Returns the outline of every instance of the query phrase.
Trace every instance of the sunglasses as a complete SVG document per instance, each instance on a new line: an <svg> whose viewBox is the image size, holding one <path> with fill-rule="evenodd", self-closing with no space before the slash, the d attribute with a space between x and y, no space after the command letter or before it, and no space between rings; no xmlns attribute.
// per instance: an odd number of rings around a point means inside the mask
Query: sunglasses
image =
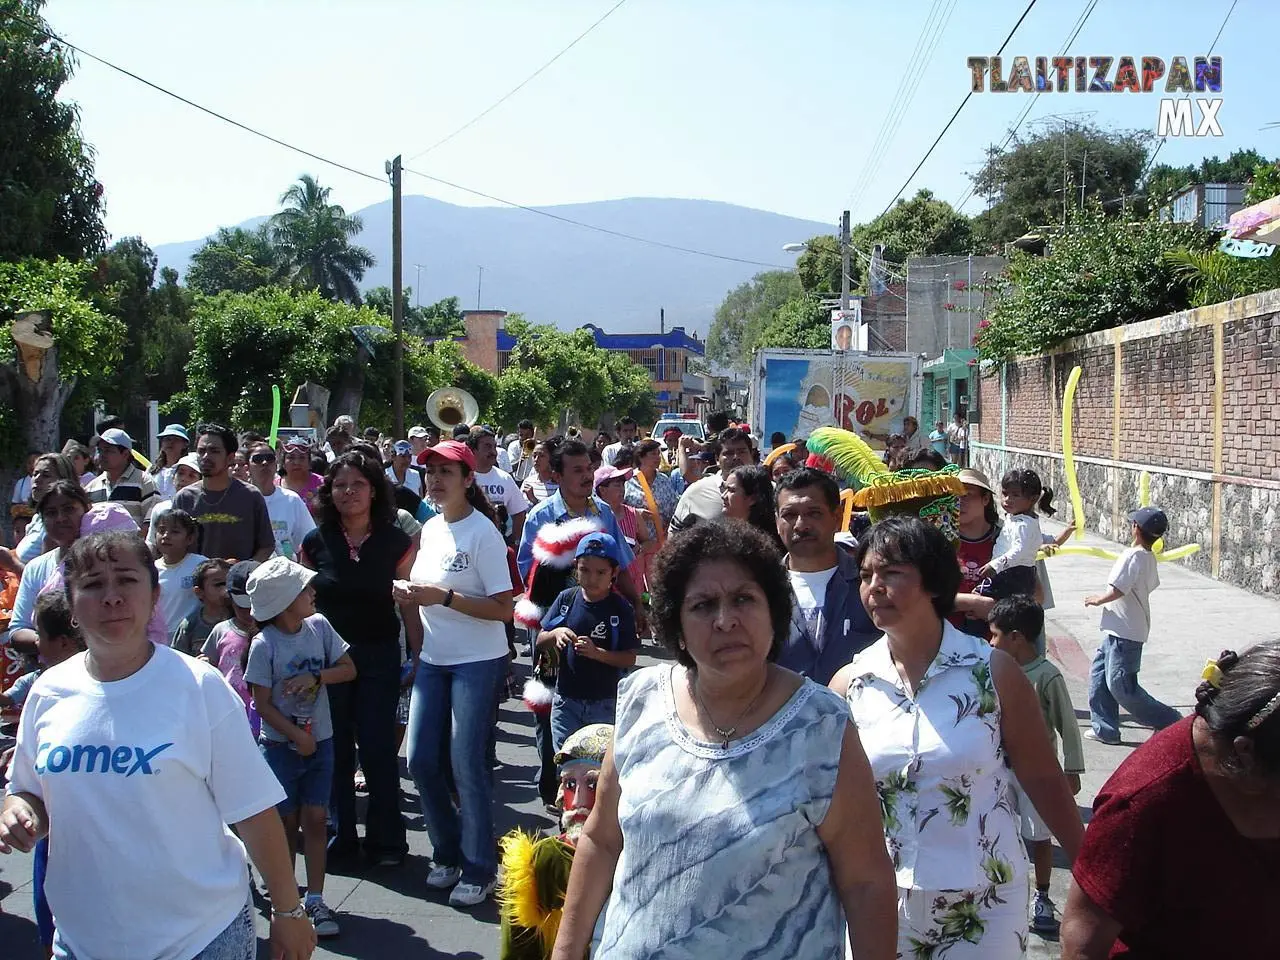
<svg viewBox="0 0 1280 960"><path fill-rule="evenodd" d="M251 455L249 459L251 463L258 464L264 464L277 461L274 453L268 452L260 452Z"/></svg>

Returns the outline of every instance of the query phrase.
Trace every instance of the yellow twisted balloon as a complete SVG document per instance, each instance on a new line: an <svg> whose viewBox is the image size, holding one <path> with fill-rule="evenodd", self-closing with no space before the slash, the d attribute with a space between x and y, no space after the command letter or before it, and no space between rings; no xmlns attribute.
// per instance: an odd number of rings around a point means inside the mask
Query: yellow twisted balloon
<svg viewBox="0 0 1280 960"><path fill-rule="evenodd" d="M1064 394L1062 417L1062 435L1064 468L1072 505L1076 539L1083 537L1084 515L1074 458L1073 443L1073 405L1075 392L1083 369L1076 365L1069 375ZM1051 553L1041 550L1036 557L1042 560L1049 556L1064 554L1093 556L1114 561L1119 555L1103 548L1083 545L1066 545L1053 549ZM1153 545L1152 550L1159 562L1168 562L1183 559L1196 553L1201 549L1199 544L1188 544L1171 551L1164 550L1164 542L1162 537ZM1139 490L1141 506L1148 506L1150 502L1150 476L1144 469L1140 476Z"/></svg>

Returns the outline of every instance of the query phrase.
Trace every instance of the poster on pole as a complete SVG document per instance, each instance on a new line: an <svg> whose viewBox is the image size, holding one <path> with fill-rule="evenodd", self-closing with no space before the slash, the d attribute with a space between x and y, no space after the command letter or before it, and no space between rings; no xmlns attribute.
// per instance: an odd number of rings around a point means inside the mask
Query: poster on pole
<svg viewBox="0 0 1280 960"><path fill-rule="evenodd" d="M831 346L833 350L847 351L860 348L859 343L859 334L861 326L861 300L852 300L848 310L833 310L831 314Z"/></svg>

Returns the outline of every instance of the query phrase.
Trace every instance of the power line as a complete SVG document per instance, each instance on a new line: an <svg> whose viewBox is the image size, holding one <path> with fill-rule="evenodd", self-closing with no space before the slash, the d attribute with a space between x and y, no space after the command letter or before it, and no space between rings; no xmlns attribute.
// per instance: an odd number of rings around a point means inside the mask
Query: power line
<svg viewBox="0 0 1280 960"><path fill-rule="evenodd" d="M490 201L561 222L615 237L666 249L714 259L782 270L793 269L784 265L730 256L678 245L630 234L552 213L546 210L528 206L449 181L405 166L404 172Z"/></svg>
<svg viewBox="0 0 1280 960"><path fill-rule="evenodd" d="M933 0L924 24L919 33L911 55L905 65L901 79L871 146L848 199L848 207L856 209L872 178L881 165L882 151L895 135L902 116L914 95L919 78L923 73L924 65L936 44L936 40L931 43L930 38L934 31L935 22L946 0ZM946 20L942 20L943 32L954 8L954 0L946 12ZM930 54L924 53L927 47ZM942 30L936 35L940 38Z"/></svg>
<svg viewBox="0 0 1280 960"><path fill-rule="evenodd" d="M1086 5L1078 17L1073 29L1059 51L1058 56L1064 56L1074 43L1100 0L1086 0ZM1037 91L1035 95L1029 99L997 152L1003 152L1009 145L1016 135L1017 131L1025 120L1044 91ZM955 208L959 213L975 193L975 187L972 181L965 194Z"/></svg>
<svg viewBox="0 0 1280 960"><path fill-rule="evenodd" d="M1206 55L1206 59L1212 55L1213 51L1237 5L1238 0L1233 1L1224 18ZM1137 180L1140 184L1154 166L1155 161L1161 149L1168 139L1166 134L1157 144L1145 168Z"/></svg>
<svg viewBox="0 0 1280 960"><path fill-rule="evenodd" d="M624 4L626 0L619 1L550 59L500 98L455 130L423 150L409 157L407 162L411 162L435 150L472 126L501 105L552 65L606 20Z"/></svg>
<svg viewBox="0 0 1280 960"><path fill-rule="evenodd" d="M113 70L173 99L253 135L312 159L355 175L385 184L385 178L357 169L282 140L202 105L140 76L64 39L51 31L48 27L14 13L13 17L77 53Z"/></svg>
<svg viewBox="0 0 1280 960"><path fill-rule="evenodd" d="M971 88L925 154L888 203L881 215L888 212L925 163L929 157L936 148L959 115L974 92ZM1015 33L1035 5L1036 0L1030 0L1028 5L1003 42L995 55L1001 55Z"/></svg>

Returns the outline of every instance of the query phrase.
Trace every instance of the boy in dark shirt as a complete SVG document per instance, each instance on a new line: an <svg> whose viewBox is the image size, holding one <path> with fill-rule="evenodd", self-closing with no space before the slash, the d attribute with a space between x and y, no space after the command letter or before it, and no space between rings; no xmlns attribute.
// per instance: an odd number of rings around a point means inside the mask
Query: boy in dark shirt
<svg viewBox="0 0 1280 960"><path fill-rule="evenodd" d="M640 643L636 633L634 612L631 604L613 589L619 566L619 552L615 538L605 533L592 533L582 538L575 551L575 572L578 585L564 590L549 607L536 642L540 646L559 650L560 662L551 714L552 739L557 752L571 734L590 723L614 723L620 671L634 667Z"/></svg>

